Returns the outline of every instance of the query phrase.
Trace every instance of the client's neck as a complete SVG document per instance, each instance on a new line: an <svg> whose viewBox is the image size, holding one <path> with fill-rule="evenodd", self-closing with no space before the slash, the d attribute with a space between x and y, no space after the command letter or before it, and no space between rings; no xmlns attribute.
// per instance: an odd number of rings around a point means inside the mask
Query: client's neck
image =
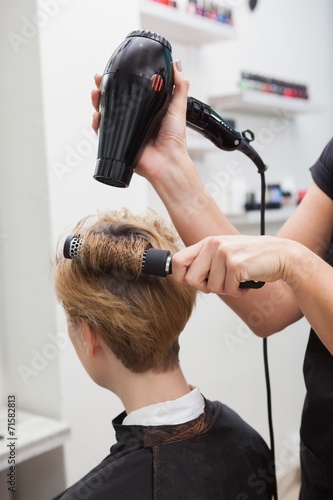
<svg viewBox="0 0 333 500"><path fill-rule="evenodd" d="M183 396L191 391L179 366L173 370L162 373L158 373L151 371L140 374L131 372L125 368L119 371L116 377L113 381L111 390L119 396L123 403L126 411L128 413L148 405L176 399Z"/></svg>

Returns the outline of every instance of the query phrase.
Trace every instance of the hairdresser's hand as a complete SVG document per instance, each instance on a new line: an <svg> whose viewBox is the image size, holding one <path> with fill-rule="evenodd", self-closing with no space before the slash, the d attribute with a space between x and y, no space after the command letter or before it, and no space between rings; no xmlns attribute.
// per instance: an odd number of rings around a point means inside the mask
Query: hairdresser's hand
<svg viewBox="0 0 333 500"><path fill-rule="evenodd" d="M187 97L189 87L189 83L182 71L180 61L173 62L174 70L175 91L167 112L162 122L156 138L147 145L141 155L135 168L136 173L145 177L153 184L156 179L170 173L170 169L177 170L178 174L181 167L187 162L191 162L186 147L186 119ZM95 78L97 89L93 90L91 95L92 103L95 109L92 125L94 130L97 132L99 125L100 116L98 111L99 107L100 95L99 87L102 79L101 75L96 75Z"/></svg>
<svg viewBox="0 0 333 500"><path fill-rule="evenodd" d="M94 77L95 84L97 88L92 90L91 93L91 98L92 104L95 110L94 114L93 112L92 127L93 129L96 133L97 134L100 122L100 118L99 107L101 95L100 87L102 79L102 75L96 74Z"/></svg>
<svg viewBox="0 0 333 500"><path fill-rule="evenodd" d="M206 293L213 293L237 296L246 294L249 290L239 288L239 282L253 280L258 281L271 282L281 279L288 280L289 276L290 266L295 266L295 257L297 266L302 266L302 261L298 262L298 256L302 245L290 240L268 236L247 236L235 235L233 236L220 236L208 237L194 245L180 251L173 256L172 265L174 278L179 282L193 287Z"/></svg>

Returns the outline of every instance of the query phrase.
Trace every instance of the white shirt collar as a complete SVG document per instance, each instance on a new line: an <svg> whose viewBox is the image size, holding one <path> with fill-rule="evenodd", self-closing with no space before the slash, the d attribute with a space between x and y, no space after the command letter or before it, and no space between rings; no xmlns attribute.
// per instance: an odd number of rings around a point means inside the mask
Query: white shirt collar
<svg viewBox="0 0 333 500"><path fill-rule="evenodd" d="M143 407L128 414L122 422L123 425L161 426L159 425L175 425L187 422L193 420L201 415L204 411L204 399L197 387L192 389L189 393L175 400L167 401Z"/></svg>

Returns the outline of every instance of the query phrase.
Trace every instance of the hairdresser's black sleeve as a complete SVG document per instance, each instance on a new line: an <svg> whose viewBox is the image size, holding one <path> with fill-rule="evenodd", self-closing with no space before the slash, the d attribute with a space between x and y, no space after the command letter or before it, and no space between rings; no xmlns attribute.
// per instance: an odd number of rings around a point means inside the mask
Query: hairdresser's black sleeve
<svg viewBox="0 0 333 500"><path fill-rule="evenodd" d="M333 137L328 144L327 144L319 158L311 168L312 177L314 181L323 192L333 199Z"/></svg>

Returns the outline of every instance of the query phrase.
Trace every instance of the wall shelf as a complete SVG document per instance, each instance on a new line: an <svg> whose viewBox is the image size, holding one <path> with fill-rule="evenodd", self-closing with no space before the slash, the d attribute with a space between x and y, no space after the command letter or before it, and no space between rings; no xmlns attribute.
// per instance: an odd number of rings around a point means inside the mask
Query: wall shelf
<svg viewBox="0 0 333 500"><path fill-rule="evenodd" d="M265 214L265 223L280 224L284 222L292 215L296 208L296 206L292 206L288 207L284 207L279 209L266 209ZM244 226L259 225L260 221L260 213L259 209L254 211L249 211L242 214L236 215L227 215L229 221L236 226Z"/></svg>
<svg viewBox="0 0 333 500"><path fill-rule="evenodd" d="M15 450L16 454L15 459L15 463L17 464L51 450L63 445L65 441L69 438L70 430L67 424L60 421L42 416L29 413L18 409L17 412L17 418L15 428ZM7 422L8 412L6 407L0 410L0 433L4 438L0 440L0 471L7 469L9 452L8 443L14 439L7 435Z"/></svg>
<svg viewBox="0 0 333 500"><path fill-rule="evenodd" d="M322 111L321 107L313 104L307 100L299 98L291 98L278 95L254 91L242 91L219 96L214 96L209 99L209 103L215 110L266 115L273 115L277 112L282 112L287 116L294 116L299 114Z"/></svg>
<svg viewBox="0 0 333 500"><path fill-rule="evenodd" d="M194 15L188 13L177 8L174 8L147 0L140 0L140 19L142 29L153 31L163 36L171 42L178 42L190 45L197 45L227 39L231 39L235 37L235 28L231 26Z"/></svg>

